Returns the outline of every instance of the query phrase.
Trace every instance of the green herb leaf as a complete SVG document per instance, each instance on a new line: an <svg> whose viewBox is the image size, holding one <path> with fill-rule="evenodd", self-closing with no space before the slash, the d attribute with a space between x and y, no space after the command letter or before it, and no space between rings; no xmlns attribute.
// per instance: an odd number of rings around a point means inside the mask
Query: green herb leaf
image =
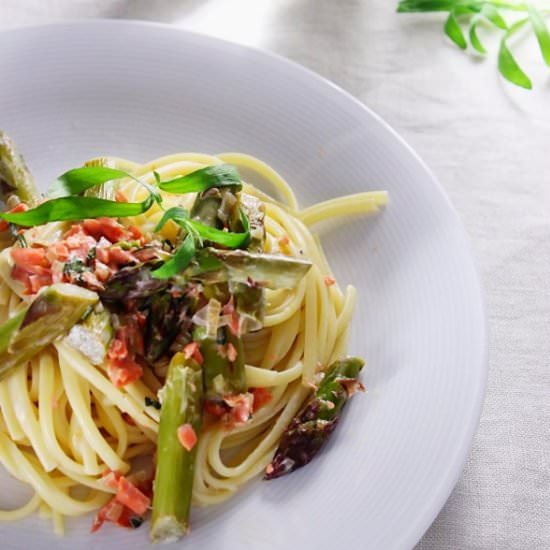
<svg viewBox="0 0 550 550"><path fill-rule="evenodd" d="M401 0L398 5L397 12L422 12L445 11L450 11L458 5L457 0ZM462 2L462 4L467 4L470 9L478 11L481 9L483 2L481 1L472 0L471 2Z"/></svg>
<svg viewBox="0 0 550 550"><path fill-rule="evenodd" d="M56 182L53 183L48 192L49 198L56 198L80 195L87 190L110 181L123 178L130 178L146 188L151 195L154 201L160 204L162 199L157 188L139 179L124 171L102 166L84 166L84 167L73 169L61 175Z"/></svg>
<svg viewBox="0 0 550 550"><path fill-rule="evenodd" d="M159 183L160 189L171 193L178 193L201 192L214 187L225 187L230 186L240 190L242 186L239 173L234 166L226 164L220 164L199 169L187 175Z"/></svg>
<svg viewBox="0 0 550 550"><path fill-rule="evenodd" d="M147 189L153 201L160 205L162 204L162 198L158 190L155 186L151 185L148 183L132 176L131 176L134 181L135 181Z"/></svg>
<svg viewBox="0 0 550 550"><path fill-rule="evenodd" d="M509 37L523 26L529 19L522 19L511 26L507 32L501 40L498 58L498 67L501 74L505 79L521 87L528 89L532 89L532 82L519 66L508 47L506 41Z"/></svg>
<svg viewBox="0 0 550 550"><path fill-rule="evenodd" d="M469 36L470 42L476 51L481 54L486 54L486 50L482 44L477 34L477 26L480 19L474 18L471 24L469 31Z"/></svg>
<svg viewBox="0 0 550 550"><path fill-rule="evenodd" d="M81 259L77 258L73 258L65 263L63 267L63 273L68 276L76 274L81 274L84 270L84 263Z"/></svg>
<svg viewBox="0 0 550 550"><path fill-rule="evenodd" d="M486 19L492 23L497 27L506 30L508 26L505 20L501 15L497 8L491 4L485 3L482 8L480 14Z"/></svg>
<svg viewBox="0 0 550 550"><path fill-rule="evenodd" d="M129 518L129 522L132 528L135 529L139 528L142 524L143 524L144 520L141 516L133 516Z"/></svg>
<svg viewBox="0 0 550 550"><path fill-rule="evenodd" d="M455 14L455 10L450 12L448 17L445 23L444 30L448 37L458 46L462 49L467 49L467 43L462 30L459 24Z"/></svg>
<svg viewBox="0 0 550 550"><path fill-rule="evenodd" d="M166 279L174 276L181 272L189 265L195 254L196 249L194 236L189 232L172 258L166 262L159 268L151 272L153 277L159 279Z"/></svg>
<svg viewBox="0 0 550 550"><path fill-rule="evenodd" d="M186 209L179 207L173 207L164 212L163 216L154 229L155 233L156 232L160 231L168 221L173 221L181 226L181 222L189 218L189 213Z"/></svg>
<svg viewBox="0 0 550 550"><path fill-rule="evenodd" d="M28 244L24 235L24 234L19 232L18 226L12 223L8 223L8 231L10 235L21 248L28 248Z"/></svg>
<svg viewBox="0 0 550 550"><path fill-rule="evenodd" d="M96 246L92 246L89 250L89 251L86 258L87 263L89 263L95 259L96 257L97 248Z"/></svg>
<svg viewBox="0 0 550 550"><path fill-rule="evenodd" d="M145 399L145 406L150 406L158 410L162 409L161 408L161 404L158 400L150 398L151 397L146 396Z"/></svg>
<svg viewBox="0 0 550 550"><path fill-rule="evenodd" d="M129 177L129 174L121 170L98 166L87 166L70 170L61 175L50 187L48 191L48 196L52 198L56 198L74 195L79 195L86 190L97 185L103 184L108 181Z"/></svg>
<svg viewBox="0 0 550 550"><path fill-rule="evenodd" d="M185 224L196 231L197 234L203 239L219 244L228 248L242 248L246 246L250 239L250 229L248 219L241 209L241 221L243 225L244 231L239 233L233 232L228 232L208 226L193 220L188 220Z"/></svg>
<svg viewBox="0 0 550 550"><path fill-rule="evenodd" d="M154 199L152 194L145 201L138 203L125 203L90 197L71 196L48 200L37 207L24 212L12 213L1 213L0 218L23 227L30 227L44 224L55 221L71 221L89 218L108 217L125 217L138 215L147 211L152 206Z"/></svg>
<svg viewBox="0 0 550 550"><path fill-rule="evenodd" d="M538 9L530 3L528 5L529 18L537 39L545 64L550 67L550 34L544 18Z"/></svg>
<svg viewBox="0 0 550 550"><path fill-rule="evenodd" d="M528 2L517 0L399 0L397 12L435 12L444 11L449 12L444 29L449 38L461 48L466 50L467 44L462 29L458 21L459 16L466 15L470 18L469 39L474 49L483 55L486 51L477 34L477 27L482 17L498 28L507 31L501 41L498 59L498 65L501 75L510 82L526 89L532 89L532 84L529 78L519 66L508 46L507 39L526 23L530 21L540 47L545 62L550 68L550 32L546 24L545 18L550 14L550 10L541 11ZM509 27L501 12L503 10L518 12L529 12L529 17L519 20Z"/></svg>
<svg viewBox="0 0 550 550"><path fill-rule="evenodd" d="M187 210L180 207L172 207L166 211L154 230L156 233L170 220L174 221L188 232L193 234L200 239L204 239L219 244L228 248L239 248L244 246L248 243L250 236L249 221L245 214L241 211L241 222L245 231L239 233L221 230L204 224L198 221L189 219L189 214Z"/></svg>
<svg viewBox="0 0 550 550"><path fill-rule="evenodd" d="M246 247L250 239L250 229L248 219L241 209L241 221L244 231L239 233L220 230L190 219L188 211L179 207L174 207L167 210L154 230L159 231L170 219L181 226L188 234L172 258L165 263L151 274L157 278L169 278L183 271L189 264L195 255L196 250L195 239L202 245L203 239L231 249Z"/></svg>
<svg viewBox="0 0 550 550"><path fill-rule="evenodd" d="M439 12L443 11L448 12L456 8L466 8L471 12L481 12L485 6L490 5L489 9L495 9L499 8L516 11L525 12L527 8L525 3L513 0L508 1L506 0L400 0L397 9L398 12Z"/></svg>

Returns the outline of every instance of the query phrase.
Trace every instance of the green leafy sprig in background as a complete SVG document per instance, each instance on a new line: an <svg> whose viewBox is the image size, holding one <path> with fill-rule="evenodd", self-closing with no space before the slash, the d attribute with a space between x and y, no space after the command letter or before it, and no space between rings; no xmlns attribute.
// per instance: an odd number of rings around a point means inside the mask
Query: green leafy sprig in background
<svg viewBox="0 0 550 550"><path fill-rule="evenodd" d="M550 13L550 9L542 9L529 2L513 2L501 0L400 0L397 11L402 13L421 12L449 12L444 27L444 31L453 42L462 49L467 49L469 40L472 47L483 56L487 51L481 42L477 33L478 24L485 22L499 29L503 32L500 42L498 57L498 70L505 79L518 86L528 89L532 89L532 83L530 79L518 64L508 44L508 40L521 29L530 24L538 42L542 56L547 66L550 67L550 34L546 22L546 18ZM502 14L505 10L527 14L509 25ZM468 25L468 40L462 28L461 21Z"/></svg>

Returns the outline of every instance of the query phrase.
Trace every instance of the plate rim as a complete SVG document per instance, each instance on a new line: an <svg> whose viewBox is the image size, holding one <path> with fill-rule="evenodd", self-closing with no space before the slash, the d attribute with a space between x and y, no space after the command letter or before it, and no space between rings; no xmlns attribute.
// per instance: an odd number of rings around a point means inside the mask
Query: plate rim
<svg viewBox="0 0 550 550"><path fill-rule="evenodd" d="M416 150L389 123L366 104L344 88L312 69L283 55L262 47L240 43L208 34L179 27L172 23L135 19L99 18L90 19L82 18L72 18L56 22L22 25L0 30L0 36L14 34L26 34L54 28L63 29L78 26L94 27L119 26L157 28L176 34L188 35L195 41L211 42L236 50L251 52L260 57L267 57L291 70L316 81L318 85L327 88L364 111L397 141L422 169L445 204L464 246L472 271L472 291L478 295L475 304L480 322L480 339L481 345L476 373L475 399L472 403L472 412L461 434L462 441L450 461L445 478L431 491L431 496L408 528L395 540L396 544L402 543L404 548L413 548L428 530L444 507L461 476L473 446L475 436L479 426L486 395L489 370L488 321L486 298L478 261L473 249L472 240L458 212L438 179Z"/></svg>

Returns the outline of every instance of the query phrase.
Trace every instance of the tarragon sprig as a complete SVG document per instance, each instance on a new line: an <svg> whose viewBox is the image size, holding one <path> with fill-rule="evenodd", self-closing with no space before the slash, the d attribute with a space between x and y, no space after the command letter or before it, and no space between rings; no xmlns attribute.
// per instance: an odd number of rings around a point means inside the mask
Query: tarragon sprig
<svg viewBox="0 0 550 550"><path fill-rule="evenodd" d="M230 249L242 248L247 245L250 239L250 229L248 219L241 209L241 220L244 230L239 233L221 230L207 226L190 218L189 213L186 209L179 207L172 207L166 211L155 228L156 232L160 231L169 220L179 225L187 234L180 247L171 259L153 272L153 276L157 278L169 278L184 270L190 263L196 252L196 244L202 247L205 240L214 242Z"/></svg>
<svg viewBox="0 0 550 550"><path fill-rule="evenodd" d="M76 221L89 218L110 217L118 218L134 216L144 213L156 203L163 209L163 201L159 189L172 193L187 193L207 190L216 187L231 187L239 190L242 186L238 171L234 166L222 164L203 168L169 181L162 181L158 172L153 172L157 185L152 185L122 170L101 166L86 166L70 170L62 175L49 187L49 199L34 208L21 212L12 212L0 213L0 219L24 227L33 227L55 221ZM167 209L154 231L158 231L170 220L183 228L186 234L184 239L171 258L152 273L155 278L171 278L187 267L195 255L197 242L201 247L204 240L218 244L228 249L245 248L250 240L250 229L249 220L241 208L240 219L243 230L239 232L226 231L205 225L196 220L190 219L189 213L183 208L175 207ZM129 177L144 187L149 193L145 200L138 202L124 202L83 195L86 191L111 181Z"/></svg>
<svg viewBox="0 0 550 550"><path fill-rule="evenodd" d="M547 9L535 6L532 2L497 0L400 0L397 11L402 13L421 12L449 12L444 27L445 34L461 49L467 49L469 40L472 47L479 53L483 55L487 53L477 33L477 28L480 23L486 22L502 31L498 56L498 68L501 75L510 82L518 86L528 89L532 89L532 82L519 65L509 47L508 42L511 37L523 28L529 25L536 37L543 58L547 66L550 67L550 33L545 19L550 13L550 5ZM510 26L502 14L505 10L525 13L526 17L520 17ZM463 24L468 26L468 40L463 31Z"/></svg>

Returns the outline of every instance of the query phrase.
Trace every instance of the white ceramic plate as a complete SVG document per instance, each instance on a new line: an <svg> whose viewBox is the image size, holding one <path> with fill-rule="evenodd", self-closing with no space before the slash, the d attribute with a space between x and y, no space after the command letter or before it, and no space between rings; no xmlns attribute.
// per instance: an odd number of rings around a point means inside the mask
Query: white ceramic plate
<svg viewBox="0 0 550 550"><path fill-rule="evenodd" d="M411 548L437 515L458 478L478 422L486 378L486 334L480 286L464 229L442 190L415 153L373 113L337 87L297 65L266 53L164 26L131 22L92 21L0 33L0 126L13 135L39 180L45 185L53 177L95 155L110 154L144 161L171 152L190 150L214 153L235 150L259 156L280 171L294 186L303 204L368 189L388 189L392 202L380 216L353 220L325 232L322 240L339 281L356 285L359 295L349 352L367 357L368 365L364 378L369 394L354 399L339 429L324 452L308 467L276 482L254 482L230 502L212 509L193 511L193 531L181 548L271 550L285 547L322 550ZM65 539L55 539L50 522L36 517L17 523L0 525L1 548L29 548L52 545L59 549L112 548L147 548L147 526L133 532L107 527L94 536L89 535L90 518L69 521ZM8 506L25 494L5 477L1 477L0 506Z"/></svg>

